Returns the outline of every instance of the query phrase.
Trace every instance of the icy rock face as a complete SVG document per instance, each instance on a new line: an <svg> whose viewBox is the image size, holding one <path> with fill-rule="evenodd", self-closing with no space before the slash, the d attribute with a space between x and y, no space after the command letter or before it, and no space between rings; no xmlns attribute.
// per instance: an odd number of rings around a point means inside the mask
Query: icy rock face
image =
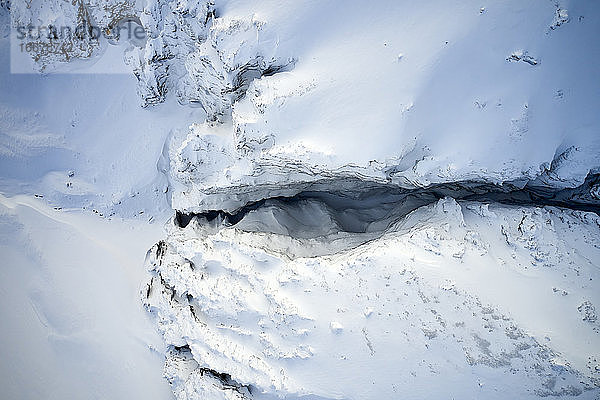
<svg viewBox="0 0 600 400"><path fill-rule="evenodd" d="M196 218L185 229L170 224L167 240L150 249L146 263L153 277L142 295L172 353L166 367L178 399L198 398L194 394L212 393L206 398L269 398L268 394L290 398L311 393L319 398L362 398L429 397L535 398L539 396L595 396L600 388L598 322L593 311L600 299L594 289L598 274L600 219L594 214L566 210L491 206L445 199L421 208L389 227L383 236L353 249L339 251L333 256L289 258L288 250L271 245L288 237L282 233L245 232L235 227L217 229ZM219 381L208 369L230 375ZM230 387L214 393L214 387ZM294 239L303 244L311 239Z"/></svg>
<svg viewBox="0 0 600 400"><path fill-rule="evenodd" d="M144 49L133 49L128 59L139 82L139 93L145 105L156 104L164 101L168 92L173 91L181 104L200 105L206 110L208 122L220 122L230 118L232 104L242 96L251 81L255 78L288 67L293 63L293 59L283 59L278 56L276 39L262 21L252 16L245 18L218 18L212 1L153 1L146 1L141 20L151 36ZM260 46L259 42L271 44Z"/></svg>
<svg viewBox="0 0 600 400"><path fill-rule="evenodd" d="M168 91L174 86L180 75L184 73L183 64L186 56L193 51L196 45L206 40L207 32L207 25L212 11L210 1L164 1L150 0L145 2L140 18L142 24L148 33L149 37L144 48L131 50L126 57L128 64L132 66L134 73L139 81L138 92L142 100L142 105L146 106L163 102Z"/></svg>
<svg viewBox="0 0 600 400"><path fill-rule="evenodd" d="M244 400L249 398L250 392L248 387L242 386L232 381L230 376L223 374L204 368L199 368L199 364L195 361L188 346L171 348L167 355L164 370L166 378L171 385L176 398L189 400L200 399Z"/></svg>

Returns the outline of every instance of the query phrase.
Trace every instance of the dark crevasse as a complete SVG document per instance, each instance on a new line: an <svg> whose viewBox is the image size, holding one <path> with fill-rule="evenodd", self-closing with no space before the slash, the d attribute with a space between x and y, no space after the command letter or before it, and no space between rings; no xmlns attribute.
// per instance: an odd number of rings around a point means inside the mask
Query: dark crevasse
<svg viewBox="0 0 600 400"><path fill-rule="evenodd" d="M437 184L422 188L407 189L394 186L356 180L342 182L321 182L315 186L318 190L304 190L293 196L287 197L271 197L247 204L232 213L220 210L212 210L201 213L188 213L177 211L173 222L183 229L193 220L205 223L217 222L226 226L238 225L249 213L268 208L287 210L299 209L309 204L318 204L326 208L340 229L345 232L362 233L373 230L373 223L391 218L397 219L405 216L416 209L445 197L451 197L458 201L464 201L538 207L549 206L592 212L600 215L600 174L589 173L582 185L574 188L558 189L535 185L530 183L520 186L515 183L496 184L476 181L464 181ZM325 190L328 186L332 190Z"/></svg>

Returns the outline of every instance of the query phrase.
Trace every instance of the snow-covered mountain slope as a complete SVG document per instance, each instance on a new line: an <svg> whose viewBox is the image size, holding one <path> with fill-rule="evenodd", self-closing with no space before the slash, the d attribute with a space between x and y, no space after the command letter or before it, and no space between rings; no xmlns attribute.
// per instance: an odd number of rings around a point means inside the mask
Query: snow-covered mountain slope
<svg viewBox="0 0 600 400"><path fill-rule="evenodd" d="M18 327L31 326L33 348L17 374L3 363L7 379L25 383L35 356L56 351L44 335L50 325L65 342L77 341L80 351L67 349L56 359L71 372L78 362L92 362L100 374L38 373L64 383L74 376L81 378L81 397L146 397L137 384L157 373L154 365L138 375L137 365L153 359L134 339L145 329L131 300L132 284L111 297L94 278L103 263L111 266L98 280L119 279L123 263L134 263L156 222L171 217L161 240L147 253L148 282L141 290L142 301L163 338L164 374L177 399L294 399L599 398L600 388L599 266L600 152L599 7L593 1L481 1L375 2L192 0L33 1L0 2L0 16L16 27L25 24L100 24L108 35L73 52L32 57L35 68L47 72L94 71L116 63L131 69L131 75L10 75L7 50L1 54L0 188L7 225L19 220L26 228L5 228L22 239L6 246L12 260L6 276L44 264L64 285L33 305L40 325L26 307L29 297L2 280L22 318L7 309L2 312ZM68 265L94 254L84 286L74 286ZM144 40L117 40L111 32L126 23L145 28ZM1 330L2 341L24 349L24 338ZM124 379L109 394L99 385L122 375ZM157 397L164 395L164 387L155 381L144 390ZM78 312L57 312L63 294ZM41 259L29 262L31 242L37 247ZM2 29L2 50L9 48L9 29ZM95 332L109 337L95 352ZM91 298L77 303L82 288L88 288ZM131 318L134 332L116 329ZM41 210L41 229L30 214ZM11 398L27 393L12 385ZM123 370L113 367L117 360L129 360ZM61 385L55 385L50 396L61 397ZM83 249L64 257L70 245ZM114 356L124 347L136 349Z"/></svg>
<svg viewBox="0 0 600 400"><path fill-rule="evenodd" d="M0 245L2 257L0 263L0 399L168 399L173 397L162 373L164 358L163 345L139 300L139 290L145 278L143 264L145 251L163 235L162 225L171 213L165 196L166 180L156 168L166 136L175 123L185 123L205 116L200 110L186 110L174 104L163 104L163 111L140 109L135 77L124 75L23 75L10 73L8 26L4 7L7 2L0 2Z"/></svg>

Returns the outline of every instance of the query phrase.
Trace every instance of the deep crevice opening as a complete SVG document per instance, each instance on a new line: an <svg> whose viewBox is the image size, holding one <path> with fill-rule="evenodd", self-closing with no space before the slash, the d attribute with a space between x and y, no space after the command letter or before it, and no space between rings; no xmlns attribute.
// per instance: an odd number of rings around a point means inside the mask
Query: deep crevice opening
<svg viewBox="0 0 600 400"><path fill-rule="evenodd" d="M600 186L600 174L589 173L583 184L575 188L557 189L530 183L523 186L508 182L502 185L478 181L463 181L437 184L422 188L407 189L383 184L364 183L364 188L359 180L348 189L348 185L339 185L333 180L330 185L323 185L319 187L331 187L331 190L304 190L291 197L276 196L249 203L232 213L221 210L211 210L200 213L188 213L177 211L173 222L180 228L186 228L193 219L203 223L217 223L226 226L236 226L250 214L270 209L275 210L285 210L290 218L310 219L310 215L300 212L301 208L317 204L325 209L344 232L363 233L374 230L373 223L390 218L401 218L418 208L435 202L446 197L451 197L458 201L465 201L507 205L540 207L549 206L591 212L600 215L600 199L594 189ZM336 191L335 187L346 187Z"/></svg>

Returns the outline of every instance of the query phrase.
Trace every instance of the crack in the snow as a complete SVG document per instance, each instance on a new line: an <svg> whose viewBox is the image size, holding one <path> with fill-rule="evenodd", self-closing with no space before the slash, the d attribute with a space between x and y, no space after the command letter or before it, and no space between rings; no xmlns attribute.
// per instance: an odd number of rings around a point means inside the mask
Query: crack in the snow
<svg viewBox="0 0 600 400"><path fill-rule="evenodd" d="M236 226L252 212L267 208L287 209L312 202L326 206L342 232L363 233L384 230L385 226L374 228L372 224L390 218L399 219L418 208L435 202L444 197L451 197L458 201L465 201L539 207L550 206L592 212L600 215L600 200L595 194L595 190L600 184L600 174L589 173L583 184L575 188L557 189L535 185L530 183L520 187L512 182L501 185L486 182L468 181L442 183L423 188L406 189L382 184L365 183L357 180L353 185L354 189L336 190L336 182L331 181L331 190L304 190L291 197L277 196L249 203L232 213L221 210L212 210L199 213L187 213L177 210L174 220L177 226L184 228L193 220L205 223L216 222L225 226ZM365 185L366 189L361 189L361 183Z"/></svg>

